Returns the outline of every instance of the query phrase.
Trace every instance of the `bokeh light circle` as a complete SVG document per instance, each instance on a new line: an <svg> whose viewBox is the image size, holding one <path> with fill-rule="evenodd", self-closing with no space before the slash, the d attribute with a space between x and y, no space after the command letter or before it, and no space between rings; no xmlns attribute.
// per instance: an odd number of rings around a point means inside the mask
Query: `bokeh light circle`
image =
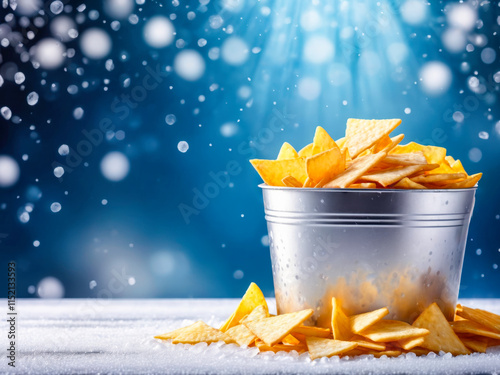
<svg viewBox="0 0 500 375"><path fill-rule="evenodd" d="M155 16L148 20L144 27L143 34L145 40L148 45L154 48L161 48L165 47L169 45L173 42L175 35L175 29L171 21L166 18L162 16Z"/></svg>
<svg viewBox="0 0 500 375"><path fill-rule="evenodd" d="M130 164L128 158L122 153L117 151L113 151L105 155L101 161L100 168L102 173L105 178L111 181L120 181L124 179L128 174L130 169Z"/></svg>
<svg viewBox="0 0 500 375"><path fill-rule="evenodd" d="M84 55L89 58L94 59L101 59L108 55L112 48L112 42L110 36L103 30L99 28L90 28L83 33L80 38L80 47Z"/></svg>
<svg viewBox="0 0 500 375"><path fill-rule="evenodd" d="M177 74L182 78L188 81L195 81L199 79L204 74L205 70L205 62L201 56L197 51L193 50L183 50L177 54L174 60L174 69Z"/></svg>
<svg viewBox="0 0 500 375"><path fill-rule="evenodd" d="M0 188L6 188L12 186L18 181L20 174L20 169L18 164L15 159L7 155L0 155Z"/></svg>

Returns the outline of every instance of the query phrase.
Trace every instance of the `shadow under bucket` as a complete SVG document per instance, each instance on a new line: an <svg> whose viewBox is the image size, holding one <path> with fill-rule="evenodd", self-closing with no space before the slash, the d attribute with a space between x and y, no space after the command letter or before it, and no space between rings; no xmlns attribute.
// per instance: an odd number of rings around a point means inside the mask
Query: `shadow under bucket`
<svg viewBox="0 0 500 375"><path fill-rule="evenodd" d="M449 321L453 319L457 300L468 229L474 204L476 188L447 190L335 189L272 187L262 183L265 212L268 228L277 309L279 314L311 308L315 311L310 324L329 328L331 321L331 297L339 298L347 315L365 312L387 306L390 312L387 318L411 322L430 304L436 301Z"/></svg>

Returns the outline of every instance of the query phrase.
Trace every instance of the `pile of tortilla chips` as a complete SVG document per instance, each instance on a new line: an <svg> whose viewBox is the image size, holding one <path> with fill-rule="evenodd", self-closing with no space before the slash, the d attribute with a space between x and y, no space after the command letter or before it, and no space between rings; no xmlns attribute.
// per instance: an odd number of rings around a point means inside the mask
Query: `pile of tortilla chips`
<svg viewBox="0 0 500 375"><path fill-rule="evenodd" d="M468 176L460 161L446 155L446 148L421 145L413 142L403 145L399 145L405 135L401 134L391 138L389 134L401 123L401 119L374 120L348 119L345 137L334 141L322 127L317 126L313 141L298 152L288 143L284 143L276 160L253 159L251 162L266 184L271 186L333 188L380 188L403 189L453 189L474 187L481 177L482 173Z"/></svg>
<svg viewBox="0 0 500 375"><path fill-rule="evenodd" d="M419 356L442 351L457 355L465 355L474 352L485 352L488 347L500 345L500 316L483 310L457 305L455 322L448 322L437 304L433 303L425 309L411 325L401 321L382 319L390 312L386 307L349 317L343 311L339 300L332 298L332 311L331 326L327 328L309 326L303 324L314 314L312 309L273 316L269 314L266 301L259 287L252 282L237 308L219 330L199 321L187 327L154 337L163 340L169 340L173 343L195 344L202 342L210 343L222 341L227 344L234 343L243 347L257 347L260 351L287 352L295 351L299 353L308 352L312 360L323 357L368 355L393 357L412 352Z"/></svg>

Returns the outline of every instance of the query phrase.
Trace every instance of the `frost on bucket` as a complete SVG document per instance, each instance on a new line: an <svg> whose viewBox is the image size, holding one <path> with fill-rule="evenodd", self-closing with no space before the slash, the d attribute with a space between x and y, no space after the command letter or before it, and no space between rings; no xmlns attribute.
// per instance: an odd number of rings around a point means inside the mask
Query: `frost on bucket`
<svg viewBox="0 0 500 375"><path fill-rule="evenodd" d="M442 352L451 353L451 355L468 355L474 352L485 352L490 347L500 345L500 316L483 310L457 305L454 321L449 322L436 303L429 304L414 320L412 324L396 320L386 319L390 312L387 307L352 315L345 312L340 299L332 296L330 307L331 313L328 327L324 328L306 325L313 312L312 308L278 315L270 315L266 301L261 291L256 284L252 282L236 309L219 329L212 327L201 321L154 337L172 344L192 344L222 342L226 344L234 344L250 350L255 347L261 352L287 352L295 355L308 352L311 360L331 356L351 357L366 355L377 357L396 357L410 353L419 356Z"/></svg>

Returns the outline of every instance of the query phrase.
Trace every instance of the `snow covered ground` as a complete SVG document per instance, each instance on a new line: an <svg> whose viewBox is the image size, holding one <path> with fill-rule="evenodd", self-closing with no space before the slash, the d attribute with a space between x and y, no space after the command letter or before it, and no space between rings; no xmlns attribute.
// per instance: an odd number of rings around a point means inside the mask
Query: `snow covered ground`
<svg viewBox="0 0 500 375"><path fill-rule="evenodd" d="M377 359L366 356L353 359L325 358L311 362L307 354L268 353L260 354L255 348L243 349L233 345L212 344L184 345L173 345L155 340L152 336L190 324L199 319L216 327L226 319L238 303L236 299L83 300L77 299L54 300L18 300L17 308L18 314L18 333L16 369L6 373L40 374L88 374L92 373L121 374L188 373L203 374L294 374L298 373L317 374L359 373L374 374L401 373L424 374L450 374L467 373L500 374L500 347L490 349L487 354L476 354L452 358L449 354L417 357L410 355L393 358ZM467 306L480 307L500 314L500 300L484 299L460 300ZM2 373L9 367L3 362ZM270 307L274 305L274 300L269 300Z"/></svg>

